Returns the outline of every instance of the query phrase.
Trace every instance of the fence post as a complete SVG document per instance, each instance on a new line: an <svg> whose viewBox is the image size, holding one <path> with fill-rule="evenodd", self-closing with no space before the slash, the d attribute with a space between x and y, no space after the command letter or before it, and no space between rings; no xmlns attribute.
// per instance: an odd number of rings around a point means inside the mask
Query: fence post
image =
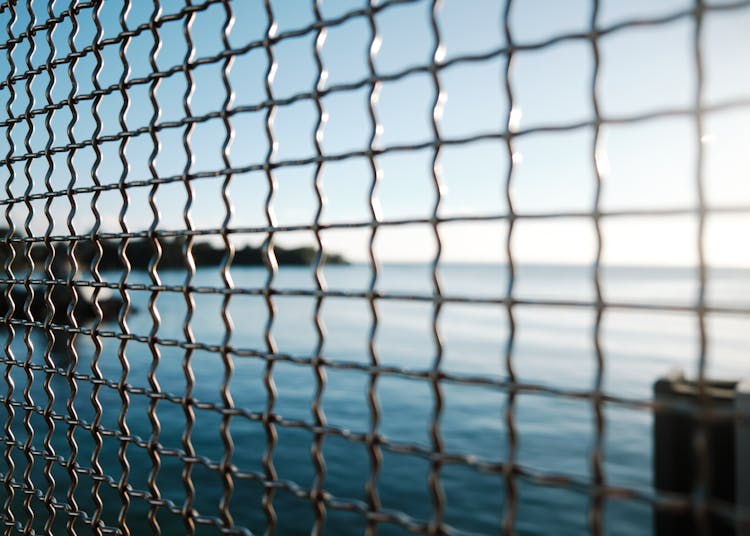
<svg viewBox="0 0 750 536"><path fill-rule="evenodd" d="M654 394L657 405L668 405L656 411L654 425L654 451L653 462L654 486L657 491L675 493L689 499L693 496L694 483L699 465L693 446L693 439L699 423L695 410L698 399L698 390L695 382L688 380L680 373L674 373L654 383ZM707 498L734 503L735 499L735 428L733 419L724 419L704 423L707 436L706 450L710 471L706 488ZM691 536L699 533L691 512L678 512L655 508L654 517L654 536L666 536L670 535ZM733 409L736 382L708 381L707 394L713 410ZM734 536L736 532L731 522L711 512L709 516L711 536ZM674 406L685 403L685 408L679 410Z"/></svg>
<svg viewBox="0 0 750 536"><path fill-rule="evenodd" d="M737 532L738 536L750 536L750 520L746 517L750 512L750 384L750 376L736 385L735 403L736 413L743 417L737 420L735 444L736 454L736 495L738 515L740 519Z"/></svg>

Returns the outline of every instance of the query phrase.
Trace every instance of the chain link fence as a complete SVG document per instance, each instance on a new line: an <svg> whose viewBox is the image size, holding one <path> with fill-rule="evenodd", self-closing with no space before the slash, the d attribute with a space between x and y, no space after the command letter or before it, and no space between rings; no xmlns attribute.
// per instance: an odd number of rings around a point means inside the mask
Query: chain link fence
<svg viewBox="0 0 750 536"><path fill-rule="evenodd" d="M588 531L604 534L606 510L613 501L690 514L706 534L709 514L737 520L735 506L701 494L710 470L700 432L692 445L701 461L692 494L685 496L609 483L604 454L608 408L628 408L648 415L667 410L697 414L704 404L615 395L604 390L607 359L601 340L604 319L610 310L678 312L697 318L699 356L695 373L699 392L706 393L708 314L748 315L745 306L713 305L705 300L708 271L703 230L711 214L747 214L747 205L710 206L705 198L704 143L706 116L750 107L750 96L706 104L701 36L707 17L750 10L750 2L696 3L682 10L602 25L598 0L591 1L588 29L531 42L516 40L510 13L522 0L507 1L496 24L504 43L479 53L444 55L439 1L381 0L326 15L323 2L312 2L312 22L280 29L276 3L229 1L22 1L0 3L4 28L2 98L4 209L3 404L2 523L5 533L204 533L294 532L283 525L289 501L299 501L313 534L355 525L367 533L397 531L434 534L463 533L447 512L456 496L445 493L446 475L454 466L468 469L463 484L474 488L474 478L493 478L499 532L515 534L526 485L558 489L584 498ZM600 131L612 125L633 125L666 118L685 118L693 123L695 205L687 208L642 208L609 212L600 205L603 171ZM697 225L697 299L685 305L606 300L601 274L606 220L625 216L685 216ZM692 104L630 115L607 116L600 107L601 46L607 39L643 28L662 28L680 22L692 24ZM590 222L595 232L591 299L519 298L513 232L523 221L568 219ZM593 134L588 159L594 178L593 204L586 210L527 213L513 208L518 140L537 134L579 131ZM518 377L515 346L518 311L525 307L593 311L590 335L595 365L593 386L583 390L525 381ZM579 121L520 128L512 68L519 53L551 49L575 42L589 47L593 70L587 82L592 117ZM543 470L519 461L518 399L528 394L587 404L593 415L593 443L586 448L590 478ZM445 292L441 276L445 225L503 223L506 265L503 293L471 295ZM497 141L509 163L499 185L508 210L486 214L444 214L440 159L446 148L475 146ZM502 374L459 374L445 369L441 314L452 305L494 308L504 313L507 331L500 360ZM496 62L503 65L495 93L504 102L503 121L496 129L449 137L440 126L448 93L442 78L450 68ZM504 398L493 414L504 432L503 459L479 457L470 450L454 450L442 425L449 386L488 390ZM376 251L377 238L386 230L421 225L435 245L422 292L392 293L378 287L384 270ZM387 218L378 207L383 157L429 152L432 206L424 217ZM382 145L379 93L416 74L430 78L429 140ZM427 335L434 349L429 367L406 367L381 360L377 337L389 303L415 303L430 307ZM410 4L423 5L431 60L386 74L379 71L380 17ZM423 421L411 424L428 430L425 442L402 441L384 435L382 384L390 378L407 379L427 388ZM355 158L367 162L367 218L327 222L326 218L325 167ZM324 247L326 232L360 231L366 234L367 283L360 289L329 289L324 271L337 252ZM365 306L368 327L363 360L326 355L327 331L337 327L324 321L325 304L345 299ZM354 20L368 30L364 77L349 82L327 83L326 34ZM325 147L326 120L347 120L327 110L327 98L365 93L366 144L336 153ZM314 84L300 92L278 97L274 84L280 46L309 38ZM402 482L405 489L426 489L424 508L413 514L389 499L380 482L384 465L397 456L421 461L423 480ZM314 194L314 218L299 224L280 223L274 211L282 173L301 169ZM347 427L331 419L329 374L351 371L365 388L366 417ZM277 114L298 104L311 105L314 118L306 153L289 158L278 155ZM312 352L295 353L278 344L278 303L293 297L312 314L300 322L315 332ZM307 413L287 415L279 409L277 386L287 366L309 371ZM365 470L332 477L325 446L334 441L365 452ZM254 201L229 191L251 176L265 185L261 223L235 224ZM309 263L310 288L288 288L280 284L279 262ZM204 225L195 213L205 181L221 184L210 205L217 226ZM195 361L207 361L220 380L214 400L198 396L203 379ZM256 38L235 15L252 4L262 18L263 34ZM256 102L238 102L237 93L253 76L263 82ZM238 265L263 265L263 277L252 281L232 279ZM312 239L312 250L278 245L288 233L304 233ZM194 99L204 83L195 72L214 67L212 98ZM263 331L257 345L237 343L248 324ZM165 228L161 212L178 198L177 223ZM213 433L213 452L196 447L196 433ZM706 419L743 419L710 407L699 415ZM335 493L336 478L348 480L361 494ZM266 154L238 165L239 156L259 145ZM253 390L263 401L255 405L243 402L244 391ZM239 305L259 299L261 314L249 313ZM284 454L293 446L304 445L302 460ZM174 170L166 170L164 154L178 154ZM178 304L165 313L159 306L168 299ZM207 139L219 148L205 158ZM263 444L251 440L250 430L258 430ZM247 510L259 513L259 521L247 521ZM174 337L163 333L177 319ZM218 327L204 337L206 324ZM254 67L242 59L260 58ZM216 277L201 280L204 269Z"/></svg>

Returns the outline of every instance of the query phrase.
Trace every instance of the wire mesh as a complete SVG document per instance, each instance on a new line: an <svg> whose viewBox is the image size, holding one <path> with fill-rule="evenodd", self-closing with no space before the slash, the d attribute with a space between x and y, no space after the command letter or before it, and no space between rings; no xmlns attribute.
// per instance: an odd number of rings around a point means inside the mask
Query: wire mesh
<svg viewBox="0 0 750 536"><path fill-rule="evenodd" d="M182 530L191 534L206 526L224 533L251 533L237 515L250 507L233 499L252 485L261 490L254 508L262 510L266 531L279 532L289 497L310 503L310 532L321 533L334 512L352 513L370 535L385 526L415 533L446 534L462 532L448 520L444 473L453 465L495 477L502 487L497 500L503 534L515 534L526 482L586 496L589 532L603 534L608 501L631 501L661 509L692 512L704 535L709 512L736 519L735 507L704 496L708 473L705 436L698 432L694 446L701 464L693 495L685 496L610 484L604 462L607 407L624 407L648 414L659 411L706 412L708 314L749 315L749 307L706 301L707 262L704 239L707 215L750 213L745 204L710 206L705 197L704 121L712 113L750 108L750 97L705 103L701 32L707 16L750 9L750 2L702 3L656 17L631 19L604 27L599 20L599 0L593 0L587 31L556 35L538 42L517 42L510 13L516 1L507 0L498 24L505 44L480 53L445 56L437 1L427 3L431 61L385 74L378 70L379 15L420 0L378 0L327 19L320 0L313 1L314 22L280 32L273 2L263 2L264 34L252 40L235 23L236 1L176 2L24 1L0 3L6 29L0 45L7 65L0 89L6 104L1 126L7 148L1 164L5 181L4 291L6 336L4 347L3 493L2 524L6 533L137 533ZM696 315L699 329L698 387L702 403L668 402L607 393L603 379L608 360L601 340L604 315L617 310L676 312ZM694 121L696 206L608 210L602 207L602 128L679 117ZM606 300L600 271L605 247L602 221L631 217L686 216L697 223L698 297L690 304ZM607 115L601 110L601 44L610 37L645 27L664 28L678 20L694 24L692 57L696 80L691 105L628 115ZM518 296L513 236L520 221L587 221L594 225L593 300ZM521 380L516 370L516 317L523 307L593 311L594 382L590 389L575 389ZM514 204L518 141L537 133L592 131L589 161L595 180L593 204L587 210L521 211ZM512 68L518 53L556 48L567 42L589 45L594 68L588 81L591 119L519 128ZM586 402L592 407L594 438L588 456L591 479L538 469L519 461L518 398L526 394ZM445 224L504 222L508 282L502 295L467 295L444 290L441 280ZM445 148L471 146L490 140L502 142L509 164L502 188L508 210L485 214L443 214L444 185L439 161ZM441 314L449 304L498 307L507 317L502 376L456 373L445 369ZM452 137L441 131L441 117L448 93L441 78L453 66L488 64L500 58L504 66L497 92L505 97L504 118L500 129ZM449 448L442 428L447 386L452 385L492 389L506 398L495 414L506 431L505 459L491 460ZM375 243L384 230L427 225L436 244L426 293L381 290L382 268ZM382 88L419 74L430 77L430 138L424 141L381 145L378 103ZM433 204L425 217L384 218L378 202L384 156L428 151ZM431 308L429 331L434 350L429 368L402 367L382 361L377 339L384 321L384 304L425 303ZM421 444L385 436L380 386L386 378L412 379L429 386L431 405L427 421L428 441ZM326 196L323 177L327 164L364 158L369 170L368 217L332 222L325 220ZM362 290L329 289L325 277L325 232L359 229L367 233L368 284ZM408 455L425 461L430 513L422 517L388 506L380 481L386 457ZM365 360L326 355L325 306L333 299L366 304L369 325ZM369 28L365 77L328 85L324 56L326 32L359 19ZM366 95L367 139L365 146L338 152L326 151L326 97L363 91ZM352 428L328 422L325 393L331 371L352 371L366 378L367 421ZM332 437L367 450L367 468L361 497L332 493L324 446ZM274 87L279 45L303 37L312 37L313 87L279 98ZM288 169L308 170L315 198L314 218L302 224L279 223L275 210L281 172ZM311 303L315 344L311 354L286 351L277 341L278 301L292 297ZM278 235L308 232L314 239L310 289L280 285ZM276 113L299 103L312 104L315 115L309 154L279 158ZM310 369L314 388L307 419L279 412L277 381L287 365ZM248 200L232 195L231 186L254 172L262 175L266 185L262 224L236 225L233 218ZM257 346L237 345L236 302L245 296L264 300L263 342ZM240 238L260 238L265 277L258 284L234 283L232 275ZM284 435L292 429L308 433L310 476L305 480L287 478ZM262 100L236 105L237 79L251 74L236 62L256 52L264 54ZM197 185L208 179L221 180L218 226L196 226ZM261 363L263 406L254 408L234 401L248 378L234 370L243 359ZM232 156L247 149L236 142L238 122L249 115L263 118L252 139L267 150L261 159L241 164ZM207 66L218 68L220 101L209 111L195 105L196 71ZM195 397L201 380L193 365L208 354L221 371L219 397L212 401ZM200 239L215 240L222 252L216 283L200 278L196 254ZM220 338L202 338L196 298L217 297ZM165 229L160 209L160 189L182 188L181 225ZM179 335L165 337L159 302L172 294L184 302ZM204 165L195 130L213 122L222 149L215 164ZM166 136L178 136L184 156L182 169L167 173L160 165ZM221 456L205 456L195 444L196 427L214 426ZM211 54L200 55L195 28L204 18L218 21ZM168 359L180 362L179 392L163 389L159 374ZM160 88L178 78L185 88L169 118ZM174 243L179 245L182 282L159 269ZM171 27L178 24L185 54L170 65L160 61L161 52L176 45ZM149 215L137 225L131 224L134 197L145 190ZM179 436L169 438L161 411L179 409ZM146 345L145 383L138 386L133 354ZM146 266L128 256L138 241L148 241L150 255ZM145 296L147 322L134 320L134 295ZM246 428L263 426L264 445L248 445ZM236 453L253 449L258 465L243 465ZM128 52L133 45L144 47L145 69ZM205 498L202 485L218 477L220 490ZM741 420L743 416L715 410L704 418ZM116 216L101 202L109 195L118 196ZM134 511L147 519L148 527L133 528ZM162 479L167 474L182 487L180 496ZM149 436L132 432L146 418ZM40 231L34 216L41 210L47 227ZM80 79L86 63L92 63L90 81ZM145 22L131 22L136 11L147 14ZM81 212L91 216L88 230L81 225ZM141 142L150 148L144 155L132 148ZM130 117L136 112L145 116L138 126Z"/></svg>

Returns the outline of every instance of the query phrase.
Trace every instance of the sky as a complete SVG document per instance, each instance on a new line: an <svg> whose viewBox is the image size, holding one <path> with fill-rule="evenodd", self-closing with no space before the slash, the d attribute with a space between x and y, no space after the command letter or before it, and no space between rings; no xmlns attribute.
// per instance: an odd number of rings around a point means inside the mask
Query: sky
<svg viewBox="0 0 750 536"><path fill-rule="evenodd" d="M691 117L673 117L603 127L599 147L603 183L599 209L605 212L692 208L697 205L695 162L699 140ZM692 105L695 88L692 19L685 16L668 24L617 31L600 39L600 109L604 116L625 117ZM524 135L514 140L512 195L514 210L518 214L587 213L594 207L593 128ZM592 120L591 79L594 62L590 41L578 40L515 54L511 75L518 130ZM444 146L440 157L441 217L506 215L505 183L510 159L501 139ZM440 124L441 135L448 140L504 131L508 104L504 86L505 56L497 55L482 62L457 62L438 74L446 99ZM601 219L605 264L687 265L696 262L698 224L694 217L679 215L666 217L618 216ZM705 116L705 201L710 206L750 206L750 106ZM750 97L750 71L743 67L750 50L750 8L706 15L701 44L705 67L704 101L709 105ZM436 193L431 172L433 148L388 153L376 158L381 174L376 193L381 220L424 219L432 216ZM434 86L431 76L418 72L382 84L375 110L382 131L377 144L381 148L430 142ZM512 233L513 256L517 262L588 263L594 259L597 241L591 217L548 218L518 219ZM434 40L430 20L431 2L421 1L386 7L374 17L382 44L374 62L377 74L387 75L430 63ZM484 0L444 0L437 15L446 60L499 49L506 45L502 23L503 2ZM369 201L372 172L367 157L354 157L324 164L321 180L326 200L320 223L366 222L371 219ZM532 44L563 34L589 31L592 1L523 0L512 7L510 22L514 43ZM323 153L340 154L367 149L371 128L368 110L369 86L330 93L321 100L328 117L323 132ZM366 61L371 37L367 17L357 16L328 29L321 53L329 88L366 79L370 75ZM440 224L443 262L504 262L507 222L495 221ZM277 68L271 88L277 100L311 91L319 79L313 55L316 33L310 31L272 46ZM276 226L309 225L315 217L314 165L277 167L272 205ZM273 131L277 144L276 163L314 157L315 101L306 98L276 108ZM147 126L154 113L148 91L154 87L161 123L182 119L186 77L179 72L156 83L134 85L125 123L130 130ZM750 231L750 214L709 215L705 231L706 258L711 264L750 267L750 249L740 245ZM426 262L435 255L436 243L431 225L380 226L375 245L376 258L384 262ZM234 210L231 227L265 227L268 183L262 171L234 174L230 187ZM265 130L265 110L233 114L230 162L235 167L264 163L269 142ZM236 57L230 72L235 107L266 102L264 82L268 61L263 46ZM626 20L654 18L692 7L692 0L636 1L602 0L597 24L602 29ZM191 139L192 172L221 170L225 125L215 118L195 125ZM5 83L0 90L0 121L44 106L49 74L45 72L13 84L14 98ZM196 116L220 110L227 95L221 80L221 61L196 67L191 112ZM220 195L223 177L194 180L195 199L191 211L194 229L221 227L225 215ZM228 41L235 49L263 39L268 21L261 1L231 2L236 20ZM190 30L197 58L212 57L222 51L223 6L217 3L197 15ZM68 164L75 170L74 187L92 186L93 148L54 155L50 181L56 191L72 184ZM154 170L159 177L179 176L186 166L182 127L161 129ZM368 259L369 228L328 230L321 233L326 249L358 262ZM181 181L158 187L159 230L182 230L186 193ZM183 17L163 24L157 68L164 71L183 62L187 51ZM279 33L308 27L314 19L311 2L286 0L271 2ZM150 179L149 156L155 148L148 133L129 139L125 148L128 182ZM42 157L30 160L28 178L23 162L13 164L12 196L46 191L47 160ZM153 36L146 30L131 39L125 52L132 80L149 75ZM129 189L130 206L126 215L129 230L147 230L153 222L148 185ZM12 49L17 74L47 62L50 52L44 33L39 33L30 59L28 39ZM24 154L29 122L21 121L0 138L0 176L8 183L9 136L17 155ZM103 185L121 181L120 141L101 143L102 161L96 173ZM98 84L104 89L118 83L123 71L119 44L104 46ZM102 97L98 106L104 136L120 132L121 95L116 90ZM119 231L120 192L104 191L97 202L105 231ZM73 63L78 96L93 92L96 58L88 52ZM90 140L95 129L91 99L77 104L73 140ZM69 107L48 114L54 147L66 146L72 117ZM120 34L121 0L106 1L100 14L105 39ZM94 223L90 194L78 194L73 224L76 232L85 233ZM68 17L51 31L55 59L69 55L72 24ZM95 40L94 9L83 9L78 16L77 50ZM135 0L125 22L130 30L154 17L153 1ZM53 70L52 102L60 102L72 91L67 64ZM324 19L333 19L363 6L363 1L325 0L320 8ZM67 234L68 198L55 197L50 209L55 221L54 234ZM48 141L44 114L32 119L31 152L44 151ZM314 244L312 232L276 232L276 244L291 246ZM33 201L32 233L41 235L47 227L43 200ZM13 34L23 33L32 19L19 4ZM181 11L185 1L161 1L161 17ZM233 234L236 244L262 242L265 234ZM10 215L19 226L26 219L27 207L15 202ZM46 2L34 2L36 25L48 18ZM0 81L11 72L8 54L0 53ZM7 8L0 16L0 25L7 26L12 16ZM58 14L68 2L56 1L51 12Z"/></svg>

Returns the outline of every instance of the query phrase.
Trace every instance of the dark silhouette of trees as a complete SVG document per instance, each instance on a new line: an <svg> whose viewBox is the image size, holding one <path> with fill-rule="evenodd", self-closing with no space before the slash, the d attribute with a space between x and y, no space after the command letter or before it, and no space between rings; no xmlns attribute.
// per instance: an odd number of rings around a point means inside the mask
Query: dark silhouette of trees
<svg viewBox="0 0 750 536"><path fill-rule="evenodd" d="M79 270L88 271L97 253L97 244L101 249L99 264L100 271L119 270L125 268L119 253L124 241L118 239L102 238L95 241L88 237L73 241L75 245L74 251ZM54 259L53 271L58 278L65 278L70 269L69 256L69 242L51 241L49 246L36 240L31 243L31 258L37 271L43 271L51 247L54 252ZM10 254L16 254L11 267L17 273L28 272L23 237L20 233L14 233L12 240L8 240L8 230L0 228L0 265L4 266ZM157 269L182 269L186 267L185 237L160 238L159 243L162 250ZM135 238L128 241L125 252L132 270L146 270L154 258L156 250L151 238ZM196 266L220 266L224 261L226 250L205 240L195 240L190 251ZM282 265L310 265L316 257L316 250L311 247L304 247L291 249L275 246L274 251L277 262ZM263 266L267 259L262 248L247 245L236 248L232 266ZM344 258L337 254L324 254L323 262L331 264L346 264Z"/></svg>
<svg viewBox="0 0 750 536"><path fill-rule="evenodd" d="M51 313L53 323L66 323L71 305L76 297L73 313L78 322L92 321L97 315L93 302L82 293L74 294L70 280L72 267L69 250L72 244L78 274L88 274L84 278L91 281L90 268L98 254L98 271L121 271L125 266L120 254L123 247L132 271L146 270L155 259L156 248L151 238L130 239L125 246L121 239L99 238L95 240L89 237L68 241L41 242L37 239L24 241L24 236L19 231L8 237L8 229L0 229L0 278L13 280L10 296L12 311L7 294L7 285L0 285L0 315L28 321L26 308L35 321L45 320ZM156 270L186 269L185 236L167 239L160 238L161 255ZM196 240L190 249L196 267L221 266L226 256L226 250L207 241ZM317 255L316 250L310 247L287 249L278 246L273 249L278 263L282 265L310 265ZM262 248L246 245L236 249L231 266L263 266L267 259ZM116 320L122 304L121 297L114 295L99 298L97 302L104 320ZM325 255L323 261L334 264L347 263L340 255ZM45 285L32 284L33 280L50 279L46 271L49 260L53 283L47 280ZM11 274L5 272L9 259ZM33 264L33 274L30 268L29 255ZM48 293L52 308L48 303Z"/></svg>

